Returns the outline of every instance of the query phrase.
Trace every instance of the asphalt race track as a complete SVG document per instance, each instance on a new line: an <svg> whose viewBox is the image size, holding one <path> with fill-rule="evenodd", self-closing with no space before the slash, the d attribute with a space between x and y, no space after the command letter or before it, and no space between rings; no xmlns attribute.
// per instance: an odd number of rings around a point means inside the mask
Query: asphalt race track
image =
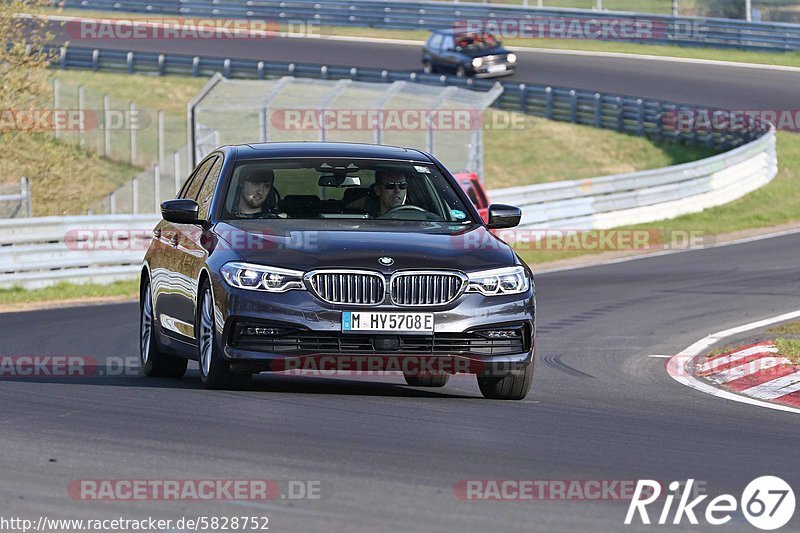
<svg viewBox="0 0 800 533"><path fill-rule="evenodd" d="M629 58L586 56L547 52L520 51L518 72L505 81L532 82L592 90L596 90L740 110L757 110L798 109L798 95L800 91L800 72L758 69ZM185 54L271 61L299 62L420 71L420 46L385 43L326 40L302 38L190 40L128 39L83 40L75 38L77 31L52 24L51 29L57 43L69 40L74 46Z"/></svg>
<svg viewBox="0 0 800 533"><path fill-rule="evenodd" d="M0 507L20 515L83 518L120 516L134 518L249 514L269 516L270 531L636 531L647 527L622 526L628 502L598 501L461 501L454 496L454 483L471 479L630 480L649 478L664 481L693 479L705 481L707 494L731 493L738 498L748 481L766 474L779 475L795 487L800 486L800 466L796 460L800 423L795 415L718 399L684 387L667 376L662 359L646 357L651 354L672 354L711 332L796 309L800 300L800 233L742 244L538 276L539 316L536 376L532 392L524 402L483 401L472 376L458 376L440 391L402 386L402 377L314 378L260 375L247 392L215 392L202 389L194 362L188 376L178 382L137 377L47 378L0 379L1 468ZM137 357L137 305L127 304L0 315L0 341L5 354L88 355L96 357ZM67 497L68 482L79 479L185 479L189 478L316 480L322 486L319 500L224 503L173 501L102 502L76 501ZM740 514L720 531L753 531ZM685 518L681 527L660 526L662 530L716 530L709 525L689 527ZM800 517L786 527L797 531Z"/></svg>
<svg viewBox="0 0 800 533"><path fill-rule="evenodd" d="M795 415L722 400L682 386L665 373L665 359L647 356L674 354L709 333L800 308L800 233L741 244L538 275L537 367L531 394L522 402L484 401L473 376L455 376L444 389L411 388L398 376L363 376L330 378L260 375L246 392L205 391L194 363L181 381L148 379L133 375L77 377L0 377L0 508L3 516L70 518L154 518L268 516L270 531L503 531L580 532L652 531L653 526L623 526L629 501L463 501L453 493L461 480L618 480L701 481L710 497L728 493L738 499L747 483L762 475L779 475L797 489L800 485L797 454L800 423ZM669 62L521 52L521 69L512 80L545 83L743 109L796 109L800 73ZM127 303L0 315L0 355L74 355L95 357L102 368L110 358L138 357L138 306ZM239 42L126 41L76 42L72 45L204 55L419 70L419 50L413 46L304 39ZM88 479L264 479L320 482L320 499L256 501L80 501L69 496L70 481ZM754 531L739 512L726 526L655 526L668 531ZM800 512L786 528L800 531ZM655 521L662 507L650 509Z"/></svg>

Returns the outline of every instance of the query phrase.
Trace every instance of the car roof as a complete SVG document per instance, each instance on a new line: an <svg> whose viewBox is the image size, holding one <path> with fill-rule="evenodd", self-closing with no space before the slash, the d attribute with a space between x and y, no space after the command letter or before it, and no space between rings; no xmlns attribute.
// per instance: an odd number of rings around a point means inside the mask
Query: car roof
<svg viewBox="0 0 800 533"><path fill-rule="evenodd" d="M469 30L466 28L450 28L444 29L433 30L432 34L453 35L484 35L489 33L478 29L473 30Z"/></svg>
<svg viewBox="0 0 800 533"><path fill-rule="evenodd" d="M299 141L295 142L277 142L255 143L236 145L237 159L246 159L308 157L331 157L373 159L385 159L411 161L431 163L431 159L424 153L416 149L361 143Z"/></svg>

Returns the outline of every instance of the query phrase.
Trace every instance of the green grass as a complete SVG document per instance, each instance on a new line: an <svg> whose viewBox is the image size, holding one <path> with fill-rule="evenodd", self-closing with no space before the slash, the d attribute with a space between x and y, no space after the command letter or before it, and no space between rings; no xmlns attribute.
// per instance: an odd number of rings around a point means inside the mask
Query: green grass
<svg viewBox="0 0 800 533"><path fill-rule="evenodd" d="M0 305L10 305L28 303L78 299L130 296L135 297L138 293L138 280L131 281L119 281L106 285L61 283L45 288L28 290L20 288L0 289Z"/></svg>
<svg viewBox="0 0 800 533"><path fill-rule="evenodd" d="M486 187L490 189L557 181L581 179L664 167L705 158L715 154L712 150L701 147L691 147L668 142L656 143L643 137L619 133L614 131L555 121L514 113L516 120L510 122L521 127L484 131L484 166ZM491 110L484 123L492 125ZM596 146L604 146L599 151Z"/></svg>
<svg viewBox="0 0 800 533"><path fill-rule="evenodd" d="M800 135L786 132L778 132L778 143L779 173L773 181L761 188L733 202L696 213L684 215L673 219L632 226L625 229L635 229L650 230L651 234L670 236L690 233L697 236L704 243L713 243L717 235L756 228L766 228L800 220L800 196L797 191L800 180ZM564 251L538 250L518 250L519 255L530 264L534 264L573 258L583 255L592 255L604 251L568 250Z"/></svg>
<svg viewBox="0 0 800 533"><path fill-rule="evenodd" d="M127 164L109 161L92 152L80 149L77 145L56 140L51 133L23 133L11 139L3 138L3 155L0 159L0 183L18 184L21 176L29 176L31 185L33 216L84 214L95 202L134 177L140 170Z"/></svg>
<svg viewBox="0 0 800 533"><path fill-rule="evenodd" d="M510 38L503 41L505 45L512 46L635 54L751 63L770 65L800 67L800 51L792 52L757 52L738 50L690 47L591 40ZM319 35L387 38L424 41L431 33L424 30L397 30L378 28L324 26L314 29ZM162 19L175 20L181 18L170 15L153 15L129 13L92 11L75 9L52 10L67 16L76 16L106 18L141 19L157 20ZM661 9L662 0L645 0L642 9ZM609 10L612 5L626 6L631 4L626 0L619 0L612 3L607 0L603 0ZM558 0L562 2L571 2L578 3L586 0ZM79 42L73 41L73 45L80 46ZM344 58L341 64L347 64Z"/></svg>
<svg viewBox="0 0 800 533"><path fill-rule="evenodd" d="M787 322L771 328L767 331L770 333L784 335L796 335L800 336L800 321L795 321L793 322Z"/></svg>
<svg viewBox="0 0 800 533"><path fill-rule="evenodd" d="M709 359L717 357L728 353L736 349L739 346L729 345L726 345L710 350L706 353L706 357Z"/></svg>
<svg viewBox="0 0 800 533"><path fill-rule="evenodd" d="M788 358L795 364L800 364L800 339L777 338L775 342L779 354Z"/></svg>

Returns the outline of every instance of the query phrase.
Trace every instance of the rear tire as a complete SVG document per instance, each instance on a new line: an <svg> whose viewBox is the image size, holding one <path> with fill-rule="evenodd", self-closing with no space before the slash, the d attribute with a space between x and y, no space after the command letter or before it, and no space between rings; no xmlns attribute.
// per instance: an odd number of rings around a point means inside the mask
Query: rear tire
<svg viewBox="0 0 800 533"><path fill-rule="evenodd" d="M200 288L198 306L196 313L196 327L198 346L198 358L202 382L208 389L227 390L239 390L244 389L248 386L251 379L251 374L235 374L231 372L230 365L221 354L216 341L216 329L213 299L209 282L205 280Z"/></svg>
<svg viewBox="0 0 800 533"><path fill-rule="evenodd" d="M532 362L523 369L515 370L505 376L500 377L488 376L477 376L478 385L484 397L488 399L511 400L521 400L525 398L531 387L533 375L534 364Z"/></svg>
<svg viewBox="0 0 800 533"><path fill-rule="evenodd" d="M154 318L152 293L149 280L145 278L140 295L140 364L142 373L148 377L157 377L180 378L185 374L187 368L188 360L182 357L166 354L160 351L156 339L156 328Z"/></svg>
<svg viewBox="0 0 800 533"><path fill-rule="evenodd" d="M404 374L405 381L408 385L418 387L442 387L446 385L449 380L450 374L442 372L425 372L417 374Z"/></svg>

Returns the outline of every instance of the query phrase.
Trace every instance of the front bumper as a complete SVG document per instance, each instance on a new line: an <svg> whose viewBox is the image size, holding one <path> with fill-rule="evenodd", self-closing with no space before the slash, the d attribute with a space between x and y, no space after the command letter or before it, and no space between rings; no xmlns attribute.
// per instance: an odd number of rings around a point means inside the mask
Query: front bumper
<svg viewBox="0 0 800 533"><path fill-rule="evenodd" d="M492 67L496 67L497 64L486 64L476 68L469 66L472 70L471 75L476 78L488 78L510 76L516 72L516 64L505 64L505 70L493 70Z"/></svg>
<svg viewBox="0 0 800 533"><path fill-rule="evenodd" d="M535 301L533 289L523 294L486 297L477 293L464 294L444 308L430 307L410 308L381 305L364 308L326 303L307 291L295 290L276 294L235 289L224 285L223 291L216 290L218 308L224 318L224 326L218 338L222 352L235 369L242 371L277 371L309 367L311 360L316 368L322 360L325 365L346 365L350 369L366 367L371 370L389 370L434 364L436 369L452 373L488 373L492 368L525 366L532 361L535 345ZM348 310L407 312L430 312L434 314L434 334L342 333L342 312ZM520 333L512 338L486 338L486 329L516 330ZM270 334L257 336L241 334L246 326L268 329Z"/></svg>

